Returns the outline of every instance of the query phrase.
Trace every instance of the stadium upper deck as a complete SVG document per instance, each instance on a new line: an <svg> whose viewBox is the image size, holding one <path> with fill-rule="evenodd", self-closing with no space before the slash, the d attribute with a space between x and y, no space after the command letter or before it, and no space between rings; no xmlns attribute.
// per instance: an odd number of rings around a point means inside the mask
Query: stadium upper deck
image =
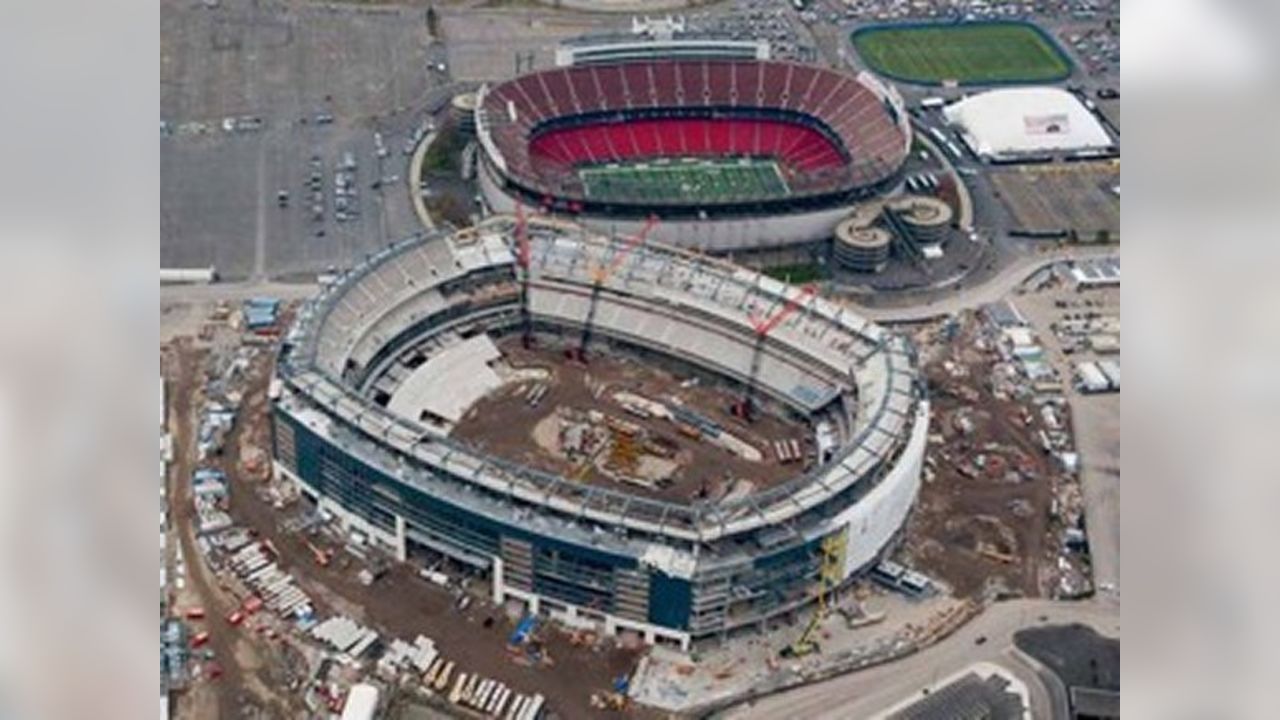
<svg viewBox="0 0 1280 720"><path fill-rule="evenodd" d="M576 170L581 167L669 158L771 157L785 171L789 201L835 195L878 185L895 175L910 148L909 123L897 93L865 73L857 78L819 67L778 61L700 59L696 60L638 61L557 68L532 73L481 91L476 124L487 159L511 191L528 197L532 201L591 213L594 204ZM670 213L694 204L705 210L708 198L684 196L676 191L666 198L636 198L628 204L611 197L610 206L615 212L627 205L667 208ZM738 203L765 202L781 198L764 195L731 199Z"/></svg>

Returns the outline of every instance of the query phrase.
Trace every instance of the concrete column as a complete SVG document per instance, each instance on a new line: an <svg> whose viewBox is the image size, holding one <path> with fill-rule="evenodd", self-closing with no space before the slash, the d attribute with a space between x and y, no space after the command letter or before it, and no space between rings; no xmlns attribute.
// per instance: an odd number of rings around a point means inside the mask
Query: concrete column
<svg viewBox="0 0 1280 720"><path fill-rule="evenodd" d="M569 605L566 610L566 617L571 621L577 620L578 616L576 607L572 605Z"/></svg>
<svg viewBox="0 0 1280 720"><path fill-rule="evenodd" d="M651 646L656 644L656 636L654 630L646 630L644 634L644 638L646 643Z"/></svg>
<svg viewBox="0 0 1280 720"><path fill-rule="evenodd" d="M399 562L406 562L407 558L406 522L403 516L395 515L395 527L396 555Z"/></svg>
<svg viewBox="0 0 1280 720"><path fill-rule="evenodd" d="M492 595L495 605L502 605L505 601L505 590L503 566L503 561L501 557L495 556L492 559Z"/></svg>
<svg viewBox="0 0 1280 720"><path fill-rule="evenodd" d="M605 622L605 635L613 636L617 634L617 623L611 615L606 615Z"/></svg>
<svg viewBox="0 0 1280 720"><path fill-rule="evenodd" d="M540 604L539 597L535 594L531 594L528 599L528 609L530 613L535 615L539 614L540 608Z"/></svg>

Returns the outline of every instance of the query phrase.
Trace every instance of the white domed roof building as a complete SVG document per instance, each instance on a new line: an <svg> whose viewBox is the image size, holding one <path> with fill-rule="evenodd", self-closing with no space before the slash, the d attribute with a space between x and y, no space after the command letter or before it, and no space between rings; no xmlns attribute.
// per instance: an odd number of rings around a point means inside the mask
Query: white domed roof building
<svg viewBox="0 0 1280 720"><path fill-rule="evenodd" d="M949 123L959 127L963 139L974 153L984 159L998 162L1057 155L1076 157L1111 155L1115 150L1115 142L1092 112L1074 95L1060 88L1046 87L1029 87L994 90L972 96L947 107L944 112Z"/></svg>

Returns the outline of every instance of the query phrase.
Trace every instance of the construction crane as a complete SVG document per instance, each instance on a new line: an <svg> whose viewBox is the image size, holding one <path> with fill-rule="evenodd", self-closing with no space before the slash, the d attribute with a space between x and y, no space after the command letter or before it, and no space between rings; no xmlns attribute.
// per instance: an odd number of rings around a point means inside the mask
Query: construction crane
<svg viewBox="0 0 1280 720"><path fill-rule="evenodd" d="M747 383L742 400L731 408L733 414L749 422L754 419L754 404L757 381L762 359L765 342L768 335L811 296L816 292L815 287L811 285L803 287L799 295L787 298L781 307L771 314L761 319L754 316L750 317L755 333L755 341Z"/></svg>
<svg viewBox="0 0 1280 720"><path fill-rule="evenodd" d="M814 636L830 609L830 596L835 588L839 586L843 574L847 541L847 528L825 537L820 544L820 563L819 576L815 591L817 603L813 613L800 636L780 653L785 657L801 657L820 650L818 643L814 640Z"/></svg>
<svg viewBox="0 0 1280 720"><path fill-rule="evenodd" d="M520 274L520 309L522 333L522 344L525 349L529 349L532 345L532 326L531 313L529 307L529 287L531 271L531 252L526 219L523 204L517 199L516 204L516 224L515 233L517 241L517 263Z"/></svg>
<svg viewBox="0 0 1280 720"><path fill-rule="evenodd" d="M647 235L658 222L658 218L651 214L639 233L628 238L621 248L617 249L607 265L598 264L592 274L592 287L587 316L584 321L581 341L576 356L579 362L587 362L586 352L591 337L594 321L603 284L618 269L629 254L638 246L643 243Z"/></svg>

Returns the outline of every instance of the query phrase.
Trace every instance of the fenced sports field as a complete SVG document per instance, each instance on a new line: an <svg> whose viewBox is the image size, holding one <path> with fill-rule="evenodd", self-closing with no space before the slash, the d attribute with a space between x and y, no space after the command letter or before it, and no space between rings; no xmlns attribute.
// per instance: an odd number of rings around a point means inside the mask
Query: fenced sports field
<svg viewBox="0 0 1280 720"><path fill-rule="evenodd" d="M850 39L861 58L875 72L898 81L923 84L940 84L952 81L962 85L1050 82L1064 79L1071 74L1071 62L1048 36L1037 27L1024 22L978 22L974 23L930 23L865 27L854 32Z"/></svg>

